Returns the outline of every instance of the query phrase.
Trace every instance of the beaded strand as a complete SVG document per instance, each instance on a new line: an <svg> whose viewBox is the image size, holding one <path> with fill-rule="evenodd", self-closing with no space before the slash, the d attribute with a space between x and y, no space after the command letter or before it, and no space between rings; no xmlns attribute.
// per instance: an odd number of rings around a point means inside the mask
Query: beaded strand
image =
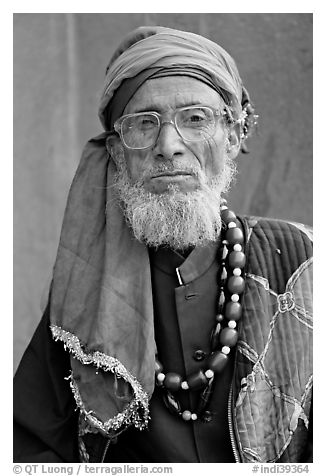
<svg viewBox="0 0 326 476"><path fill-rule="evenodd" d="M215 375L221 373L226 366L231 349L236 345L238 338L237 324L242 314L242 307L240 303L240 297L244 290L245 284L243 275L246 259L243 249L244 238L241 226L234 212L228 209L224 200L221 209L221 217L226 229L225 234L222 238L218 258L221 262L220 272L218 276L219 286L219 292L217 300L217 310L214 326L211 333L210 344L211 351L204 368L189 375L184 379L176 372L164 373L162 365L156 355L155 364L156 385L164 390L163 401L170 411L179 416L185 421L195 421L201 416L208 404L213 391L213 386ZM182 410L180 403L172 393L179 390L190 391L201 390L196 411Z"/></svg>

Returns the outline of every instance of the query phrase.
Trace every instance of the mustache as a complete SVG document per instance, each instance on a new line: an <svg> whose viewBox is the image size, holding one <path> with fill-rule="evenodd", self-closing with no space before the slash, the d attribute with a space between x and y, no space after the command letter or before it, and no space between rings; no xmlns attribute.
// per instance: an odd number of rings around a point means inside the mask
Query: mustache
<svg viewBox="0 0 326 476"><path fill-rule="evenodd" d="M147 180L160 175L167 173L171 174L178 173L192 175L198 178L202 177L202 173L199 167L197 167L171 162L167 162L165 163L156 165L145 171L144 172L140 180L141 184L143 184Z"/></svg>

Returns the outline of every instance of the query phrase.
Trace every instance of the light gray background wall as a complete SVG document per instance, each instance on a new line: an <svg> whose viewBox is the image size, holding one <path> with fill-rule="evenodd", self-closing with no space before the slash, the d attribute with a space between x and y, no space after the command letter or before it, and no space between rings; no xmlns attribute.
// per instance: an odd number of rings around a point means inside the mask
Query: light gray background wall
<svg viewBox="0 0 326 476"><path fill-rule="evenodd" d="M312 224L312 14L223 14L213 13L127 14L14 14L14 369L17 365L41 316L40 305L42 293L50 276L55 257L67 193L84 144L90 137L102 132L97 116L97 107L106 65L115 48L125 34L137 26L158 24L192 31L208 37L225 47L236 60L243 80L249 91L260 115L259 133L249 141L251 154L238 157L240 174L229 200L229 205L238 212L284 218Z"/></svg>

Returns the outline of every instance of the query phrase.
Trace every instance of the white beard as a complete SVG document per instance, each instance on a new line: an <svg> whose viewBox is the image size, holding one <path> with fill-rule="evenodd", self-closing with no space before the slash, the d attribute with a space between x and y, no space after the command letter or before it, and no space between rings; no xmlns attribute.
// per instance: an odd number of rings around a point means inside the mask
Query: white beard
<svg viewBox="0 0 326 476"><path fill-rule="evenodd" d="M196 172L202 186L198 189L187 193L181 192L177 186L170 186L166 193L156 194L146 191L143 185L143 180L136 183L131 183L124 161L118 161L118 170L115 185L122 203L124 214L133 231L135 238L151 247L165 246L177 250L183 250L196 246L202 246L215 241L219 238L222 226L220 212L221 195L228 190L236 171L235 163L226 157L224 169L208 184L202 171Z"/></svg>

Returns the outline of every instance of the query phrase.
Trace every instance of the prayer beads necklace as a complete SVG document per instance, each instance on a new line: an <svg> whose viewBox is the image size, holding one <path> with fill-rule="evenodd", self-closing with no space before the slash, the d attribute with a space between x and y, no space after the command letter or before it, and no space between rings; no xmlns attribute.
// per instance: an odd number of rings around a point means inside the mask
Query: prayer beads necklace
<svg viewBox="0 0 326 476"><path fill-rule="evenodd" d="M164 391L163 398L165 404L172 413L179 416L185 421L196 421L206 409L213 391L213 384L215 376L223 371L228 361L231 349L236 345L238 338L237 324L242 314L242 307L240 303L240 297L244 290L245 284L243 275L246 258L243 251L244 238L241 225L233 211L229 210L224 200L221 209L221 217L226 229L225 234L221 240L221 246L218 251L218 255L221 265L218 275L219 287L219 292L217 300L217 312L213 329L211 334L210 345L211 352L206 361L206 366L183 379L178 373L172 372L164 373L162 365L156 355L155 364L155 373L156 385ZM180 390L201 390L196 411L182 410L180 403L172 393Z"/></svg>

